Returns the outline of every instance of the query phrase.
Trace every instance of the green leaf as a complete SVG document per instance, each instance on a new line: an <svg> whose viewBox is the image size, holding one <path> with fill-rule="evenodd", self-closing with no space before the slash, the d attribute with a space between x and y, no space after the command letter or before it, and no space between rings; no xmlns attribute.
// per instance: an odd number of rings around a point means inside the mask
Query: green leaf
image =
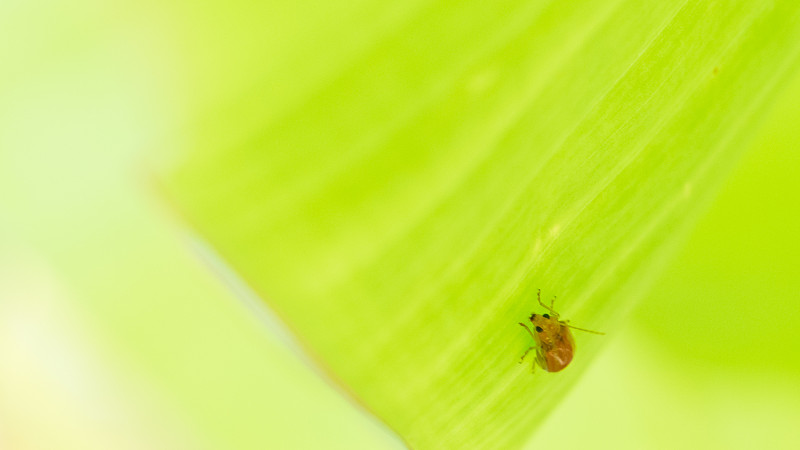
<svg viewBox="0 0 800 450"><path fill-rule="evenodd" d="M366 1L316 29L301 9L248 22L228 44L263 41L263 55L280 54L271 60L229 58L231 74L253 69L253 85L223 107L209 100L190 132L194 148L164 169L163 188L187 221L281 317L327 374L416 448L507 448L522 445L614 331L697 219L758 128L758 120L797 72L800 47L800 8L791 2L630 2L432 2L400 6ZM557 294L556 309L578 326L606 331L606 337L578 333L576 359L563 373L530 372L518 359L532 341L517 324L537 309L536 292L540 287L547 298ZM295 16L295 27L282 21Z"/></svg>

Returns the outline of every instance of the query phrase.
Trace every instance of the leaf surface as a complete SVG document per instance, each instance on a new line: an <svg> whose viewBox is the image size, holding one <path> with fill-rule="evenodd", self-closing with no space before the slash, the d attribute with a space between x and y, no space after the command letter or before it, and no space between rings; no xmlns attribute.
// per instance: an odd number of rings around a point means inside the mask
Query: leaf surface
<svg viewBox="0 0 800 450"><path fill-rule="evenodd" d="M211 102L198 113L192 148L163 169L164 190L188 222L286 323L329 375L416 448L511 448L522 445L613 332L704 209L758 127L758 121L797 70L800 45L800 8L791 2L616 1L411 2L402 7L364 1L358 8L338 10L337 20L322 27L279 24L274 16L241 31L234 39L262 42L264 55L296 45L298 54L264 62L231 58L227 70L254 69L253 84L222 107ZM538 308L535 294L541 287L545 299L557 295L556 309L578 326L606 331L606 337L577 333L576 360L563 372L552 374L517 364L532 340L517 324Z"/></svg>

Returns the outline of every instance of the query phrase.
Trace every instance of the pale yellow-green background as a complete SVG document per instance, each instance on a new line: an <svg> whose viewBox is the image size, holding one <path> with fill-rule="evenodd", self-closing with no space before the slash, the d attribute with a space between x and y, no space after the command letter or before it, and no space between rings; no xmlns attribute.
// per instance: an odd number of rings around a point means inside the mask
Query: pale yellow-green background
<svg viewBox="0 0 800 450"><path fill-rule="evenodd" d="M169 9L143 4L56 1L33 5L11 1L0 6L3 68L0 77L0 448L22 449L37 448L397 448L398 442L315 373L276 330L251 312L197 257L197 249L153 190L142 160L145 152L182 145L174 137L189 109L213 100L192 96L190 78L222 75L187 73L174 27L181 23ZM763 130L689 240L623 330L608 330L607 348L576 387L532 438L529 448L562 445L568 448L793 448L800 443L800 304L800 154L797 149L800 81L766 120ZM247 74L230 74L228 81L247 83Z"/></svg>

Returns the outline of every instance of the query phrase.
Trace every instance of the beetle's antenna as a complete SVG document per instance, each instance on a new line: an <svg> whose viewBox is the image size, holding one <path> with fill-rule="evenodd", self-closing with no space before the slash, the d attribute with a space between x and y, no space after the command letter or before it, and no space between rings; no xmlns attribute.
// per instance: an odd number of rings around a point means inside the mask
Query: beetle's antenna
<svg viewBox="0 0 800 450"><path fill-rule="evenodd" d="M525 328L528 332L534 339L535 340L537 339L535 335L533 333L526 325L522 323L517 323L520 325Z"/></svg>
<svg viewBox="0 0 800 450"><path fill-rule="evenodd" d="M537 299L539 304L544 308L548 310L551 314L557 318L559 317L559 314L553 309L553 305L555 300L555 296L553 299L550 306L545 305L541 300L541 289L539 289L537 293Z"/></svg>

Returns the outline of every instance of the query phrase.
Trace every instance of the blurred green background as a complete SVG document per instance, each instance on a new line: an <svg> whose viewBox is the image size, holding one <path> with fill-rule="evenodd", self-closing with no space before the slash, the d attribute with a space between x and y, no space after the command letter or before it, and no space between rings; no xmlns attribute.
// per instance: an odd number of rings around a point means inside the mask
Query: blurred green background
<svg viewBox="0 0 800 450"><path fill-rule="evenodd" d="M3 70L0 74L0 448L170 448L399 448L399 442L379 423L350 402L306 361L274 319L257 316L198 257L198 243L185 235L165 202L156 194L144 160L153 150L184 147L179 130L196 109L215 110L246 87L263 82L256 71L230 70L247 57L244 49L219 43L236 41L243 17L255 21L259 14L202 6L50 1L41 3L5 2L0 7ZM765 118L759 134L687 242L622 329L608 330L607 346L582 379L533 435L526 447L601 448L793 448L800 443L800 312L800 154L797 149L800 91L798 79ZM298 28L324 26L332 16L360 8L356 4L310 10ZM201 73L193 59L211 53L228 62ZM308 77L324 77L331 62L323 58L310 65ZM291 16L278 5L265 5L258 12ZM341 42L358 42L359 36L340 36ZM236 114L220 114L219 121L234 120ZM275 60L291 60L290 53L274 55ZM277 71L275 80L293 75ZM246 133L246 124L230 132Z"/></svg>

